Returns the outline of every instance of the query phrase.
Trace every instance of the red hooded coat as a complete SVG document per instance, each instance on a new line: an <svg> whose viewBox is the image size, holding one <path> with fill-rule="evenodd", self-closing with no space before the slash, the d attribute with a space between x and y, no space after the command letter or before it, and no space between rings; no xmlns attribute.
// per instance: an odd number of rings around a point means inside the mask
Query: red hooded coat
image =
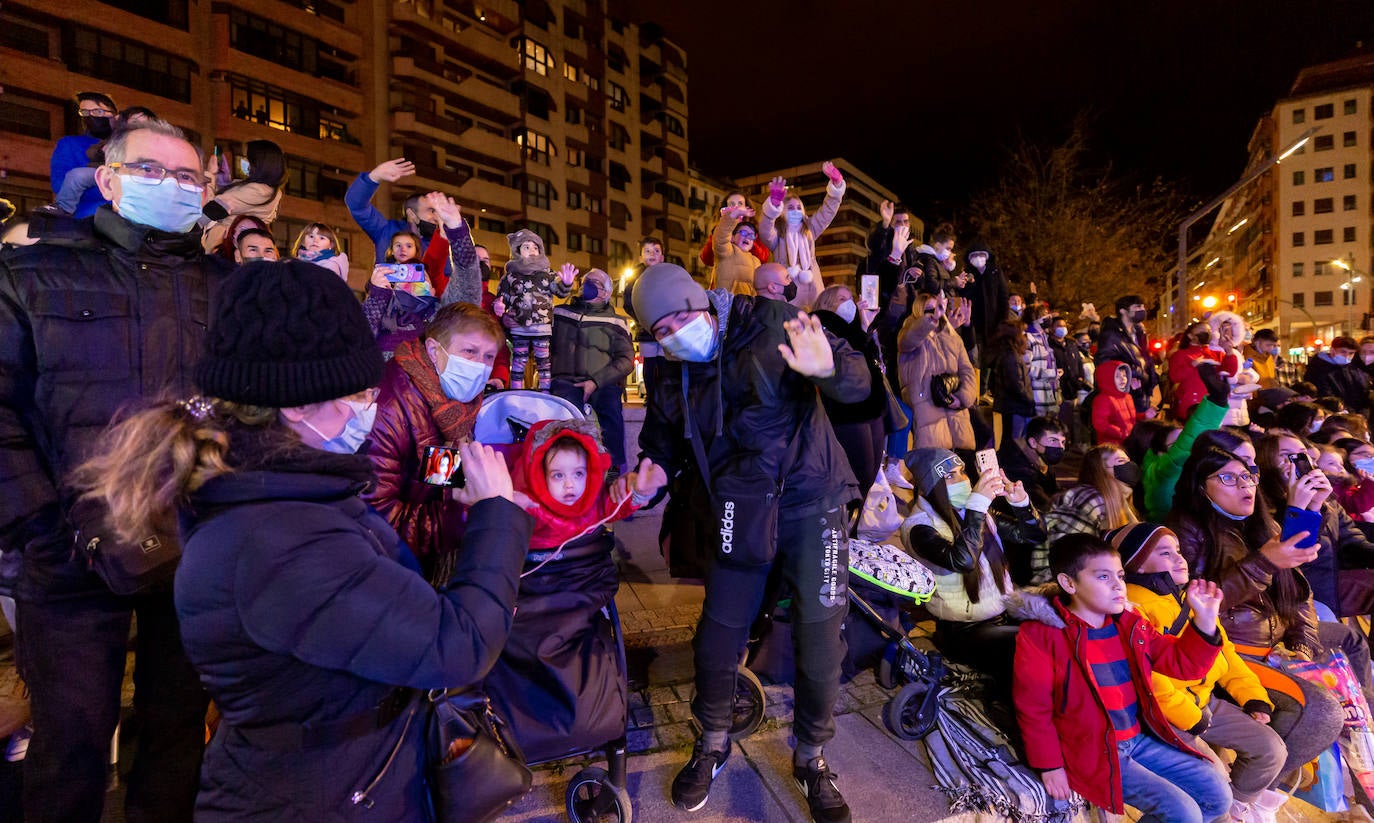
<svg viewBox="0 0 1374 823"><path fill-rule="evenodd" d="M532 550L553 549L589 530L600 521L612 522L627 517L638 508L629 498L618 507L612 502L604 480L611 458L599 441L599 432L594 422L586 420L553 421L544 419L531 427L515 460L514 486L533 501L526 509L535 522L530 546ZM570 439L578 443L589 456L586 486L581 497L574 504L564 504L554 499L547 487L544 460L551 446L560 439Z"/></svg>
<svg viewBox="0 0 1374 823"><path fill-rule="evenodd" d="M1119 444L1128 436L1136 421L1136 411L1129 387L1124 392L1116 387L1115 378L1118 371L1124 369L1130 374L1130 368L1122 361L1109 360L1097 365L1094 375L1097 391L1092 403L1092 421L1098 444Z"/></svg>

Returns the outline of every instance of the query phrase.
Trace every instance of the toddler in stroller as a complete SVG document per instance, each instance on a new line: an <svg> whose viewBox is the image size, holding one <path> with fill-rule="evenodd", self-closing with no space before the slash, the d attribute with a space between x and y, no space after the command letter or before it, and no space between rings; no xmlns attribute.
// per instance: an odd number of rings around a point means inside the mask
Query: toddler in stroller
<svg viewBox="0 0 1374 823"><path fill-rule="evenodd" d="M493 704L506 720L528 761L533 764L579 755L605 747L609 771L587 768L574 777L567 794L568 815L574 820L630 818L629 803L624 787L627 692L623 647L614 602L619 580L606 523L626 517L649 499L666 480L662 470L650 463L606 486L609 456L599 441L597 427L570 406L558 408L554 398L532 392L510 391L488 396L477 421L475 436L483 443L500 442L511 466L517 502L532 515L535 525L508 643L483 685ZM541 416L559 415L568 419L531 419L531 410Z"/></svg>

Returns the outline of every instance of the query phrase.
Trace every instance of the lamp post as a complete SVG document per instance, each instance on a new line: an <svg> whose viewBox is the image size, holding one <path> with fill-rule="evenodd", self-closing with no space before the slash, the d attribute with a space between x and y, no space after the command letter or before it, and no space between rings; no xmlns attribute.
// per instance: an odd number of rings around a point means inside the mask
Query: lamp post
<svg viewBox="0 0 1374 823"><path fill-rule="evenodd" d="M1216 198L1186 217L1179 226L1177 273L1177 302L1173 313L1174 319L1174 331L1180 331L1179 322L1186 308L1187 290L1188 231L1194 224L1220 206L1234 194L1258 178L1271 168L1290 156L1308 142L1322 127L1316 126L1308 129L1296 140L1281 152L1269 158L1247 174Z"/></svg>
<svg viewBox="0 0 1374 823"><path fill-rule="evenodd" d="M1350 275L1346 282L1340 285L1340 289L1348 293L1343 298L1347 306L1347 324L1350 336L1354 337L1353 310L1357 294L1356 285L1362 281L1362 272L1354 267L1352 263L1342 259L1331 260L1332 265L1342 269ZM1353 252L1346 255L1353 261Z"/></svg>

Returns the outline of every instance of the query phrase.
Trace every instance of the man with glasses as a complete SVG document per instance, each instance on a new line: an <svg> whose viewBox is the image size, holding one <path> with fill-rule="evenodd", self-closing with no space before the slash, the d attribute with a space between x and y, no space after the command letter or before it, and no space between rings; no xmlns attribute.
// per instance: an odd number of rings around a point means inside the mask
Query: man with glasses
<svg viewBox="0 0 1374 823"><path fill-rule="evenodd" d="M83 134L65 136L57 142L50 160L50 185L55 197L60 192L67 173L73 169L85 167L89 162L88 151L94 146L111 136L114 119L118 110L113 100L108 95L97 92L80 92L76 96L79 114L85 130ZM72 216L79 218L91 217L97 208L107 202L97 187L92 187L83 194Z"/></svg>
<svg viewBox="0 0 1374 823"><path fill-rule="evenodd" d="M148 536L130 547L107 529L103 503L79 499L71 472L99 445L116 413L158 393L185 398L195 394L191 369L202 356L209 307L231 264L203 254L196 223L207 197L201 154L177 128L160 120L150 120L110 135L96 179L100 194L112 203L33 246L0 252L0 551L23 553L18 585L17 658L31 694L33 737L24 765L24 819L31 821L100 821L111 740L120 717L120 696L132 615L137 615L135 695L138 747L127 783L126 818L131 821L190 821L204 741L205 693L183 652L168 579L127 595L146 582L118 572L104 558L175 546L175 524L150 524Z"/></svg>

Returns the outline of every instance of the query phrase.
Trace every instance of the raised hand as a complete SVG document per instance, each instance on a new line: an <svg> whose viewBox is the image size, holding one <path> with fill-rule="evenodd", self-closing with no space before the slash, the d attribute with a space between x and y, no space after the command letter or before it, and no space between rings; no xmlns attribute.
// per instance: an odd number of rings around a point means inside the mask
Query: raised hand
<svg viewBox="0 0 1374 823"><path fill-rule="evenodd" d="M892 201L884 200L880 203L879 209L883 227L888 229L891 225L895 214L895 205Z"/></svg>
<svg viewBox="0 0 1374 823"><path fill-rule="evenodd" d="M769 199L775 206L779 206L783 203L786 191L786 182L783 177L777 176L770 181L769 188Z"/></svg>
<svg viewBox="0 0 1374 823"><path fill-rule="evenodd" d="M444 226L449 229L456 229L461 225L462 221L461 207L452 198L436 192L429 195L433 205Z"/></svg>
<svg viewBox="0 0 1374 823"><path fill-rule="evenodd" d="M1004 486L1005 495L1008 502L1015 506L1022 506L1030 502L1028 493L1025 491L1023 482L1019 481L1013 482L1009 480L1004 471L1001 473Z"/></svg>
<svg viewBox="0 0 1374 823"><path fill-rule="evenodd" d="M894 231L891 257L900 259L912 242L909 225L898 226Z"/></svg>
<svg viewBox="0 0 1374 823"><path fill-rule="evenodd" d="M822 162L821 170L834 185L838 186L844 183L844 179L843 175L837 167L829 161Z"/></svg>
<svg viewBox="0 0 1374 823"><path fill-rule="evenodd" d="M374 183L394 182L403 177L415 174L415 165L404 158L398 158L381 163L368 174Z"/></svg>
<svg viewBox="0 0 1374 823"><path fill-rule="evenodd" d="M819 319L804 312L798 312L797 319L787 321L783 324L790 344L779 344L778 349L788 367L806 377L827 378L835 374L834 354Z"/></svg>
<svg viewBox="0 0 1374 823"><path fill-rule="evenodd" d="M453 491L455 499L464 505L472 505L479 501L500 497L515 502L513 484L504 458L487 445L467 441L458 446L466 485Z"/></svg>
<svg viewBox="0 0 1374 823"><path fill-rule="evenodd" d="M1217 630L1217 620L1223 597L1222 591L1215 582L1198 579L1193 579L1188 586L1186 594L1187 602L1193 613L1193 623L1200 632L1210 635Z"/></svg>
<svg viewBox="0 0 1374 823"><path fill-rule="evenodd" d="M755 216L755 210L747 206L738 206L733 208L726 207L721 210L722 215L736 221L740 221Z"/></svg>
<svg viewBox="0 0 1374 823"><path fill-rule="evenodd" d="M577 275L579 271L572 263L565 263L560 267L559 274L560 278L564 284L570 286Z"/></svg>

